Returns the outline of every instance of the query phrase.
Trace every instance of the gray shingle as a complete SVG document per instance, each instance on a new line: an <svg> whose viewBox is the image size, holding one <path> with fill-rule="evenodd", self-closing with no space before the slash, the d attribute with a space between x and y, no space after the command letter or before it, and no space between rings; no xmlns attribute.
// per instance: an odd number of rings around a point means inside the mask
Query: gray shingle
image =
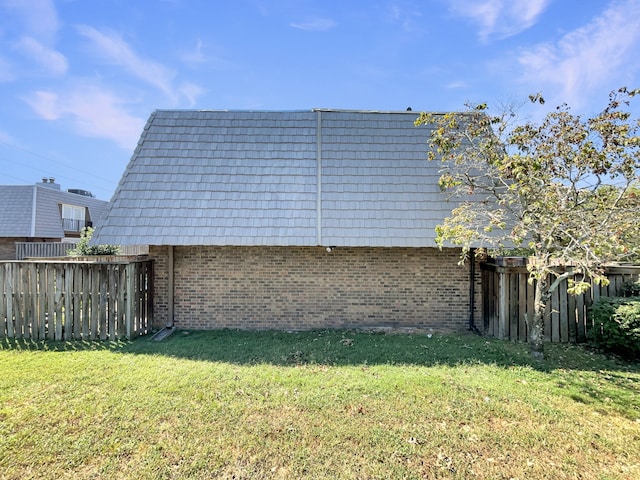
<svg viewBox="0 0 640 480"><path fill-rule="evenodd" d="M137 148L118 186L107 216L94 236L102 243L126 244L140 242L159 245L192 245L206 243L214 245L277 245L434 246L434 227L452 210L437 186L439 165L426 160L428 129L414 127L415 112L368 112L323 110L282 112L220 111L156 111L150 117ZM318 194L318 156L320 152L320 198Z"/></svg>

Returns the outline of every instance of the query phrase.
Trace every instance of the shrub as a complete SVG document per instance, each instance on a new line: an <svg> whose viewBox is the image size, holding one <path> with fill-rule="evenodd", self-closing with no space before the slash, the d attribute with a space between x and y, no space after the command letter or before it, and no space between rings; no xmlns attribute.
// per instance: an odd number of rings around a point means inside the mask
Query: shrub
<svg viewBox="0 0 640 480"><path fill-rule="evenodd" d="M622 296L625 297L640 296L640 280L636 281L629 281L624 283L622 287Z"/></svg>
<svg viewBox="0 0 640 480"><path fill-rule="evenodd" d="M67 251L67 255L75 257L82 256L113 255L119 254L120 247L116 245L89 245L94 229L90 227L82 228L81 234L81 238L74 248Z"/></svg>
<svg viewBox="0 0 640 480"><path fill-rule="evenodd" d="M592 307L594 326L590 334L591 341L599 348L605 351L619 355L626 358L640 359L640 296L633 297L604 297L598 300Z"/></svg>

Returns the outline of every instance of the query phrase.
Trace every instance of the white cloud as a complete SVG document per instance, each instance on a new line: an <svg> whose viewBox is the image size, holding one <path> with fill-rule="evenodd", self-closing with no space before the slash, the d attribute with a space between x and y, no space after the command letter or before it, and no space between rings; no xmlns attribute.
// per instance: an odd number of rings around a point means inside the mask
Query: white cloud
<svg viewBox="0 0 640 480"><path fill-rule="evenodd" d="M55 93L44 91L37 91L30 97L25 100L40 117L46 120L55 120L59 119L61 115L59 111L59 101L58 97Z"/></svg>
<svg viewBox="0 0 640 480"><path fill-rule="evenodd" d="M549 87L558 92L561 101L576 107L586 101L595 90L604 88L611 89L621 86L640 69L637 60L637 52L640 47L640 0L625 0L611 3L601 14L585 26L564 35L558 42L541 44L522 52L518 61L524 69L522 81L535 87L537 91Z"/></svg>
<svg viewBox="0 0 640 480"><path fill-rule="evenodd" d="M47 47L37 40L31 37L22 37L15 45L16 49L25 55L30 57L50 74L56 76L63 75L67 72L68 66L67 60L64 55L57 51Z"/></svg>
<svg viewBox="0 0 640 480"><path fill-rule="evenodd" d="M125 102L114 94L91 85L78 85L69 91L59 94L48 91L38 91L25 100L41 118L49 121L69 119L78 133L90 137L104 138L114 141L121 147L128 150L133 150L144 125L144 120L130 115L123 106Z"/></svg>
<svg viewBox="0 0 640 480"><path fill-rule="evenodd" d="M4 82L13 81L15 77L14 73L8 61L0 56L0 82Z"/></svg>
<svg viewBox="0 0 640 480"><path fill-rule="evenodd" d="M26 30L31 37L37 38L43 42L48 43L53 43L60 26L56 9L53 0L5 0L4 6L18 14L24 22Z"/></svg>
<svg viewBox="0 0 640 480"><path fill-rule="evenodd" d="M0 130L0 142L7 144L14 144L14 140L12 136L8 133L4 131Z"/></svg>
<svg viewBox="0 0 640 480"><path fill-rule="evenodd" d="M467 81L461 80L457 80L449 83L445 85L445 88L450 89L460 89L467 88L469 87L469 83Z"/></svg>
<svg viewBox="0 0 640 480"><path fill-rule="evenodd" d="M182 96L186 98L189 103L189 107L192 108L197 102L198 97L204 93L204 89L197 85L189 82L186 82L180 86L179 90Z"/></svg>
<svg viewBox="0 0 640 480"><path fill-rule="evenodd" d="M191 51L187 52L182 55L182 59L185 63L192 64L199 64L206 63L207 59L203 52L203 43L201 39L197 40L195 48Z"/></svg>
<svg viewBox="0 0 640 480"><path fill-rule="evenodd" d="M455 0L451 5L451 11L460 16L466 17L479 25L479 36L481 40L486 41L491 37L496 37L502 39L515 35L533 26L552 0Z"/></svg>
<svg viewBox="0 0 640 480"><path fill-rule="evenodd" d="M79 34L89 39L93 44L97 51L101 55L109 62L123 68L133 76L146 83L155 87L168 97L172 103L176 104L180 102L182 93L188 92L187 100L192 103L195 92L195 84L185 91L180 87L176 88L174 81L176 75L175 71L157 62L141 57L118 35L113 33L104 33L92 27L81 25L76 27Z"/></svg>
<svg viewBox="0 0 640 480"><path fill-rule="evenodd" d="M413 32L419 29L415 19L422 17L422 13L417 10L408 9L401 7L398 5L392 5L389 9L389 16L392 21L401 25L403 31L408 32Z"/></svg>
<svg viewBox="0 0 640 480"><path fill-rule="evenodd" d="M77 27L78 33L87 38L92 42L102 56L108 61L124 68L130 73L139 79L157 88L168 96L173 96L172 88L171 84L175 76L174 72L160 64L143 58L137 55L129 45L121 38L117 35L112 33L107 34L99 31L91 27L82 25Z"/></svg>
<svg viewBox="0 0 640 480"><path fill-rule="evenodd" d="M295 22L290 24L291 27L302 30L309 31L327 31L332 29L337 26L336 22L332 20L327 18L315 17L302 22Z"/></svg>

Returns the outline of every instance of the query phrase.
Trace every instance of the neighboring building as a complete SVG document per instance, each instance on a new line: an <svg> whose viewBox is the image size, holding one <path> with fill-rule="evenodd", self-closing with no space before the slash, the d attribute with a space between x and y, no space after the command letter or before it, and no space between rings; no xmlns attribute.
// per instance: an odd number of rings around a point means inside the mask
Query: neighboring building
<svg viewBox="0 0 640 480"><path fill-rule="evenodd" d="M89 192L82 190L63 191L53 178L43 178L41 182L31 185L0 185L0 241L0 260L14 260L16 253L16 242L73 242L79 239L82 228L93 225L100 217L109 202L93 198Z"/></svg>
<svg viewBox="0 0 640 480"><path fill-rule="evenodd" d="M478 280L470 266L458 267L459 249L438 249L435 244L435 228L453 208L437 185L440 163L427 161L428 128L413 126L417 113L329 110L305 111L155 111L151 116L94 237L95 243L127 245L148 244L155 263L154 317L158 328L166 323L193 329L233 328L262 329L360 328L467 329L470 313L479 307L478 295L469 294Z"/></svg>

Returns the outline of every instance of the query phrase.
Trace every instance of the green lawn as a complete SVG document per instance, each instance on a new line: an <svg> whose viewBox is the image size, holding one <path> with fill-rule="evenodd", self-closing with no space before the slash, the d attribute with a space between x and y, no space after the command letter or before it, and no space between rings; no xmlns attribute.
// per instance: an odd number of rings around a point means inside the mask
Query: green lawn
<svg viewBox="0 0 640 480"><path fill-rule="evenodd" d="M302 333L221 331L217 332L178 332L161 343L145 339L116 343L33 343L0 341L0 479L119 478L123 479L296 478L423 478L534 479L539 478L640 479L640 365L619 363L576 346L548 346L548 360L541 366L529 361L527 346L470 335L393 335L331 331Z"/></svg>

